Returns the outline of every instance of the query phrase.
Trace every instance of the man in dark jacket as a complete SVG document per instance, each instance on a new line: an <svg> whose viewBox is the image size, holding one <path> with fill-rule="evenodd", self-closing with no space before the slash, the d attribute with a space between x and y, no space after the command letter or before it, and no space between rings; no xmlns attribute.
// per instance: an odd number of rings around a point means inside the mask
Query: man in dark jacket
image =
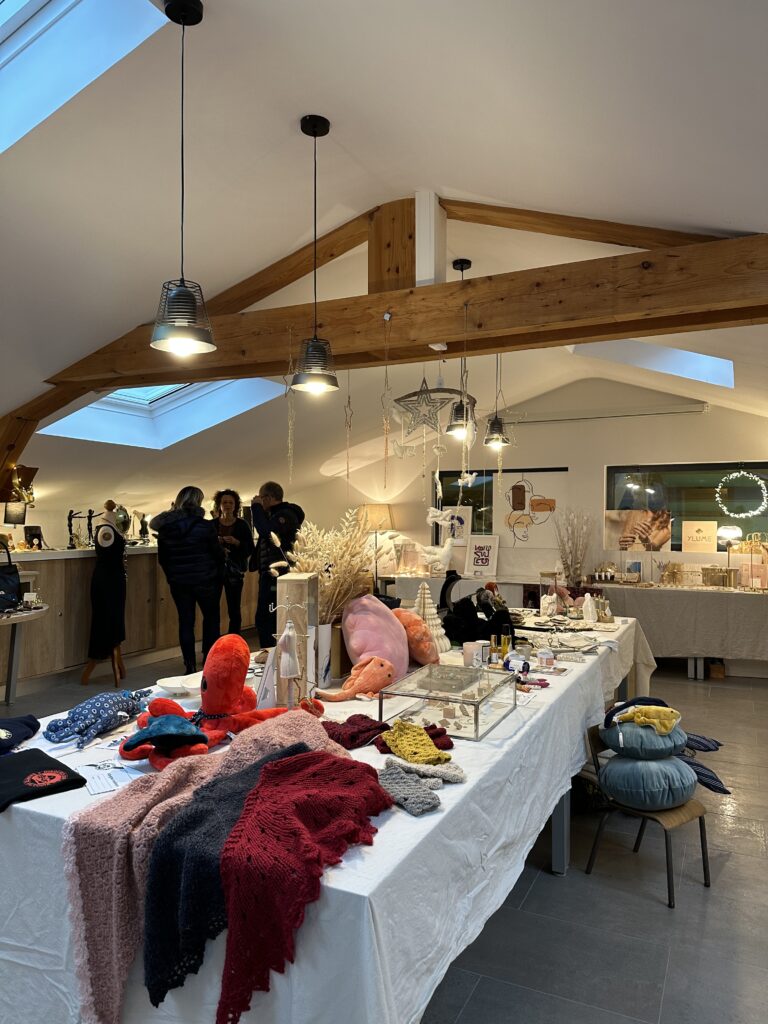
<svg viewBox="0 0 768 1024"><path fill-rule="evenodd" d="M276 627L276 599L277 579L270 571L270 566L277 562L285 561L285 553L291 551L305 516L303 509L296 504L285 501L282 486L272 480L262 485L257 496L252 499L252 518L257 537L255 556L256 566L260 574L258 601L255 624L259 634L259 643L264 647L274 646ZM281 575L289 570L285 566L276 571Z"/></svg>
<svg viewBox="0 0 768 1024"><path fill-rule="evenodd" d="M150 528L158 533L158 560L165 573L179 616L179 641L187 674L196 671L195 643L195 624L196 606L200 606L203 622L202 651L203 663L210 648L220 635L220 599L223 580L224 558L215 523L206 519L202 504L204 496L200 488L188 487L179 492L172 510L161 513L151 521Z"/></svg>

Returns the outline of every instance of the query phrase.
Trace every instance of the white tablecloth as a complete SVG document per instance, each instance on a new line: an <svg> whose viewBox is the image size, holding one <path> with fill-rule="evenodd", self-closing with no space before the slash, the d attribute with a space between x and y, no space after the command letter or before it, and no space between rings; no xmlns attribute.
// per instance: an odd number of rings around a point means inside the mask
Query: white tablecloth
<svg viewBox="0 0 768 1024"><path fill-rule="evenodd" d="M615 614L635 616L647 637L655 657L708 657L729 659L768 660L768 596L762 593L730 590L702 590L658 587L648 588L607 585L604 590Z"/></svg>
<svg viewBox="0 0 768 1024"><path fill-rule="evenodd" d="M376 818L379 832L372 847L353 847L340 865L325 872L320 900L310 906L297 937L296 962L282 975L273 975L271 992L255 994L244 1024L334 1024L342 1023L416 1024L451 962L477 935L517 881L530 848L585 759L585 729L602 717L605 672L617 680L622 669L610 668L614 654L604 649L597 658L575 665L528 706L518 708L481 742L457 741L453 758L466 770L468 782L441 789L441 810L417 819L396 808ZM0 816L0 1020L21 1024L78 1024L78 1002L60 850L61 824L74 811L96 799L82 790L12 806ZM122 1020L124 1024L211 1024L215 1018L226 936L208 944L204 967L154 1011L143 988L140 956L132 968ZM64 757L73 766L102 759L106 753L93 748ZM371 747L353 755L380 767L384 758ZM376 705L347 704L348 711L375 711Z"/></svg>

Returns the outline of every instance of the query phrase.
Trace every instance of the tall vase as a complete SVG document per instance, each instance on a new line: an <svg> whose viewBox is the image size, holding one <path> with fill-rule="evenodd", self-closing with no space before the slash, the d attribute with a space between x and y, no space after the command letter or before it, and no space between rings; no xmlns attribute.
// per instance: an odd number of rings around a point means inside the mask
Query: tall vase
<svg viewBox="0 0 768 1024"><path fill-rule="evenodd" d="M325 689L329 687L331 676L331 660L332 628L332 624L322 624L317 627L317 671L316 686L321 689Z"/></svg>

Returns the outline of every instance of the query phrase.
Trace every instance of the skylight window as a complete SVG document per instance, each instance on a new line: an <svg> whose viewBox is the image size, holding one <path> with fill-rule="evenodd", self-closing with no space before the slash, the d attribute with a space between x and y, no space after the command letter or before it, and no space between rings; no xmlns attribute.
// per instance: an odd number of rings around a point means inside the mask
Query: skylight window
<svg viewBox="0 0 768 1024"><path fill-rule="evenodd" d="M158 450L162 450L258 407L285 393L284 385L266 379L257 378L201 384L173 385L119 390L49 424L37 432L45 435Z"/></svg>
<svg viewBox="0 0 768 1024"><path fill-rule="evenodd" d="M164 15L148 0L0 0L0 153L7 149L167 23Z"/></svg>
<svg viewBox="0 0 768 1024"><path fill-rule="evenodd" d="M687 350L630 339L591 343L569 346L569 350L575 355L604 360L654 371L695 381L730 388L734 388L734 368L732 360Z"/></svg>

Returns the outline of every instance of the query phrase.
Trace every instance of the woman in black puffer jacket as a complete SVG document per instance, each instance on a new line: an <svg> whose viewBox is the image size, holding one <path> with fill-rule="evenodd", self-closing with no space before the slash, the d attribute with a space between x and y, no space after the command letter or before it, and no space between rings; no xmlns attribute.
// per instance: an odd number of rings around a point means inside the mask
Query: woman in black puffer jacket
<svg viewBox="0 0 768 1024"><path fill-rule="evenodd" d="M187 674L196 672L195 641L195 620L196 606L200 607L203 620L202 653L204 662L210 648L220 635L220 603L223 578L224 559L215 524L206 518L202 505L204 494L199 488L190 486L182 489L175 500L172 510L161 513L150 522L150 528L158 533L158 560L165 573L179 616L179 641Z"/></svg>

